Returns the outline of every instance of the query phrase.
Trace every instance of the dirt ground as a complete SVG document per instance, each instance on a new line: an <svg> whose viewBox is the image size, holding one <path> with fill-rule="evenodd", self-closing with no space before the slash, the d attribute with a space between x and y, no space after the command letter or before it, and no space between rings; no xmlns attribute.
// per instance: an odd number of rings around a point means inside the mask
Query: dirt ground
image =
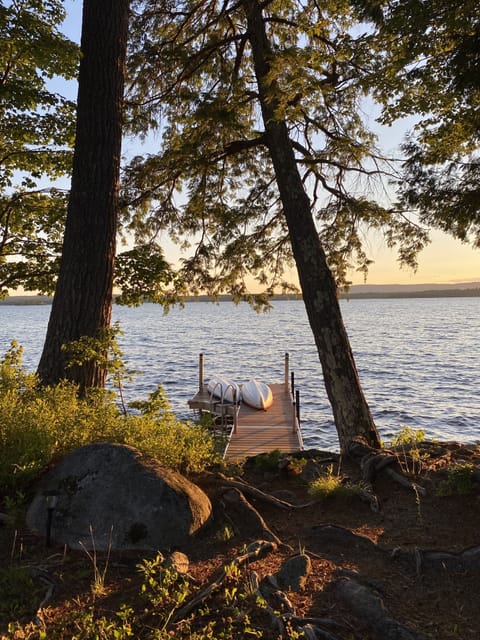
<svg viewBox="0 0 480 640"><path fill-rule="evenodd" d="M285 546L250 566L261 576L274 573L292 553L304 552L311 557L312 568L303 591L288 593L297 617L333 620L333 636L341 640L374 640L382 637L374 627L338 595L337 584L342 577L354 578L382 600L390 618L421 636L437 640L479 640L480 565L474 548L480 545L480 445L459 445L452 443L418 444L415 469L403 469L416 472L414 479L425 489L425 495L400 485L381 470L371 483L378 501L378 512L356 495L332 497L313 502L305 478L291 470L263 470L252 460L244 465L241 479L264 492L284 499L301 508L283 509L259 497L245 496ZM72 609L88 605L91 598L92 562L85 554L56 547L45 548L45 541L19 528L2 526L0 532L2 566L27 565L44 568L55 581L55 592L42 612L44 622L58 620ZM193 479L208 493L214 506L214 520L205 533L184 550L190 561L189 573L198 584L207 584L218 569L235 557L249 540L247 534L239 530L227 541L217 535L230 521L222 506L221 495L225 483L211 475L203 475ZM124 553L110 557L103 607L111 609L133 596L139 586L134 569L139 558L138 554ZM472 484L466 487L459 481L452 483L452 470L470 465ZM355 483L362 478L356 464L340 461L342 474ZM338 456L317 452L316 462L337 473ZM5 620L0 618L0 638L8 638ZM433 551L448 552L453 555L440 556ZM460 556L467 548L473 551ZM399 453L400 462L407 460Z"/></svg>

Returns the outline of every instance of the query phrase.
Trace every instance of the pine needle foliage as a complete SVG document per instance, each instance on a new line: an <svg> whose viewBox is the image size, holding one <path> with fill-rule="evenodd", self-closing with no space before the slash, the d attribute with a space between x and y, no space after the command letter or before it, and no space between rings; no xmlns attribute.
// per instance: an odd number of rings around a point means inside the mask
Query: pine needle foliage
<svg viewBox="0 0 480 640"><path fill-rule="evenodd" d="M293 265L290 242L264 129L247 18L249 2L218 2L211 0L157 3L153 0L133 1L129 59L128 126L133 133L146 136L154 132L159 151L136 157L124 171L123 201L136 211L129 223L139 242L166 233L186 251L175 285L191 293L205 291L214 296L227 291L237 300L266 303L247 294L253 277L268 297L275 289L288 288L285 273ZM414 267L416 254L428 240L424 231L391 208L373 184L391 172L375 145L375 136L367 129L361 108L365 95L361 80L371 67L374 52L350 3L280 0L260 6L271 50L267 83L274 88L275 118L285 121L321 239L338 284L347 285L347 271L354 266L366 274L370 261L363 240L368 228L383 233L389 246L399 246L401 261Z"/></svg>

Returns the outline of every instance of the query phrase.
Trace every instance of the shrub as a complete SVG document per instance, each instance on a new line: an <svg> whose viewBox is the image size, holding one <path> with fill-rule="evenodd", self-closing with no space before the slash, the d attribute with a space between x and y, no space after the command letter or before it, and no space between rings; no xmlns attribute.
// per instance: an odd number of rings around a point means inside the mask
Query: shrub
<svg viewBox="0 0 480 640"><path fill-rule="evenodd" d="M420 451L418 445L425 441L425 431L420 429L417 430L404 425L397 434L392 438L391 445L394 449L400 450L403 455L401 457L397 455L399 462L402 466L404 471L407 475L414 475L420 473L423 466L423 461L429 456Z"/></svg>
<svg viewBox="0 0 480 640"><path fill-rule="evenodd" d="M282 457L282 453L279 449L275 449L268 453L262 454L257 455L255 459L255 466L256 470L263 472L278 471L279 463Z"/></svg>
<svg viewBox="0 0 480 640"><path fill-rule="evenodd" d="M447 477L439 483L437 490L437 495L441 496L462 495L466 495L471 494L474 488L473 465L466 463L452 465L447 471Z"/></svg>
<svg viewBox="0 0 480 640"><path fill-rule="evenodd" d="M0 468L0 492L20 491L54 461L82 445L94 442L115 442L131 445L155 457L161 464L185 472L200 471L217 459L213 440L206 429L177 420L161 387L151 394L145 402L137 404L140 411L135 414L124 414L117 405L113 392L100 389L89 390L84 397L79 397L78 388L70 382L63 382L55 386L43 388L39 386L36 375L24 371L21 365L22 348L13 342L11 348L0 362L0 446L2 453L2 464Z"/></svg>
<svg viewBox="0 0 480 640"><path fill-rule="evenodd" d="M210 598L194 609L196 613L175 621L174 617L188 601L198 596L198 586L192 584L188 575L178 574L172 567L166 567L162 554L143 560L137 567L142 582L139 595L135 594L132 605L123 604L114 612L92 605L86 609L72 607L65 611L62 619L47 619L44 628L30 624L24 626L19 622L10 622L9 627L10 637L20 640L92 640L125 640L132 637L147 640L224 640L234 638L258 638L273 637L270 632L272 624L265 600L258 592L254 573L248 569L240 568L233 562L223 567L225 577L221 585L211 591ZM293 629L288 638L302 637Z"/></svg>
<svg viewBox="0 0 480 640"><path fill-rule="evenodd" d="M391 443L391 447L407 447L414 446L421 443L425 441L425 431L421 429L414 429L405 425L404 425L396 435L392 438Z"/></svg>

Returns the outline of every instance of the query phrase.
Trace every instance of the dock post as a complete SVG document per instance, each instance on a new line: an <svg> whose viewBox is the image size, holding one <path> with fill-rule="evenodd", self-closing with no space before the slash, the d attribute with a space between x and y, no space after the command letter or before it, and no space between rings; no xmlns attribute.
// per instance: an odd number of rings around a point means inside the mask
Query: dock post
<svg viewBox="0 0 480 640"><path fill-rule="evenodd" d="M238 420L237 399L237 393L235 388L233 388L233 433L237 433Z"/></svg>
<svg viewBox="0 0 480 640"><path fill-rule="evenodd" d="M200 352L199 357L199 392L203 392L204 382L204 354Z"/></svg>
<svg viewBox="0 0 480 640"><path fill-rule="evenodd" d="M300 424L300 391L297 389L295 393L296 401L296 413L299 426Z"/></svg>
<svg viewBox="0 0 480 640"><path fill-rule="evenodd" d="M289 387L289 354L287 351L285 354L285 381L284 379L285 387L285 392L288 393Z"/></svg>
<svg viewBox="0 0 480 640"><path fill-rule="evenodd" d="M296 433L297 429L297 425L296 423L297 419L297 415L296 404L295 396L293 394L292 399L292 433Z"/></svg>

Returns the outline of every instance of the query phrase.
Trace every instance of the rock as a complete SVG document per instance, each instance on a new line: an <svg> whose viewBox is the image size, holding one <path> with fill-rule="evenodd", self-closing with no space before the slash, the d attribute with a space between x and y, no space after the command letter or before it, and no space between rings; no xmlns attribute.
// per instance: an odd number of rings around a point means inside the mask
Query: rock
<svg viewBox="0 0 480 640"><path fill-rule="evenodd" d="M204 525L211 515L211 505L208 497L201 489L176 472L162 467L155 459L140 452L132 447L117 444L99 443L84 446L67 456L43 480L27 513L27 527L43 534L47 528L47 513L45 492L58 492L58 501L51 513L51 540L74 548L92 548L94 543L96 550L119 549L159 550L175 548L185 543Z"/></svg>
<svg viewBox="0 0 480 640"><path fill-rule="evenodd" d="M316 479L322 475L322 467L317 463L313 460L309 459L306 463L301 472L301 479L306 482L310 482Z"/></svg>
<svg viewBox="0 0 480 640"><path fill-rule="evenodd" d="M306 538L308 541L309 548L328 557L335 557L354 552L363 554L364 555L372 553L382 553L382 550L372 541L367 537L354 533L349 529L336 525L329 524L313 526L309 531Z"/></svg>
<svg viewBox="0 0 480 640"><path fill-rule="evenodd" d="M171 569L180 575L188 574L189 568L189 559L187 555L179 551L175 551L168 555L163 564L166 569Z"/></svg>
<svg viewBox="0 0 480 640"><path fill-rule="evenodd" d="M311 559L305 554L298 554L286 560L276 575L276 579L279 585L283 589L290 590L295 592L302 591L305 587L306 580L311 571Z"/></svg>
<svg viewBox="0 0 480 640"><path fill-rule="evenodd" d="M383 640L427 640L426 636L420 632L415 631L393 619L384 604L380 596L375 592L356 581L346 578L342 578L335 583L335 588L341 599L348 607L350 612L360 620L375 631L377 636Z"/></svg>

